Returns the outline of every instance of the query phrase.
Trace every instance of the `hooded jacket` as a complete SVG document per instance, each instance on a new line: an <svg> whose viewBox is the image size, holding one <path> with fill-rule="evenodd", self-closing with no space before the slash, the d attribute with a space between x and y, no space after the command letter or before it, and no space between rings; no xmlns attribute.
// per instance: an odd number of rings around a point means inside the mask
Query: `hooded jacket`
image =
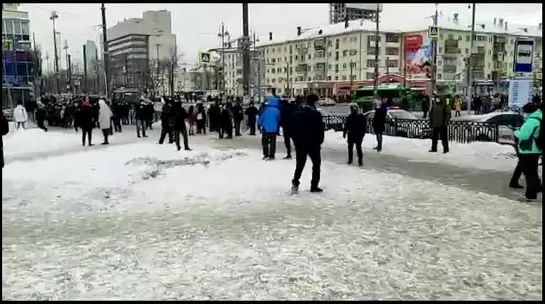
<svg viewBox="0 0 545 304"><path fill-rule="evenodd" d="M524 122L520 129L514 132L515 137L518 139L518 143L517 147L520 154L540 154L542 151L538 147L536 143L541 130L540 131L542 120L542 111L538 109L527 117Z"/></svg>
<svg viewBox="0 0 545 304"><path fill-rule="evenodd" d="M26 110L24 106L22 105L17 105L17 106L13 111L13 115L15 122L26 122L28 119L28 115Z"/></svg>
<svg viewBox="0 0 545 304"><path fill-rule="evenodd" d="M451 116L451 111L449 106L447 105L442 101L438 103L436 101L432 106L429 116L429 120L430 122L429 124L431 128L438 128L447 126L450 120Z"/></svg>
<svg viewBox="0 0 545 304"><path fill-rule="evenodd" d="M112 116L112 113L110 109L106 103L104 99L100 99L98 103L99 107L98 124L99 122L100 127L102 130L111 128L110 127L111 120Z"/></svg>
<svg viewBox="0 0 545 304"><path fill-rule="evenodd" d="M321 113L313 106L304 105L295 109L293 116L292 115L291 133L294 143L298 148L311 149L319 148L322 143L323 143L325 135L325 129Z"/></svg>
<svg viewBox="0 0 545 304"><path fill-rule="evenodd" d="M344 136L348 135L347 141L355 143L356 142L361 142L366 134L367 124L366 116L360 112L358 106L358 111L355 113L350 113L347 118L344 126L343 133Z"/></svg>
<svg viewBox="0 0 545 304"><path fill-rule="evenodd" d="M263 129L264 132L271 133L277 133L279 129L281 116L279 108L280 104L279 99L275 97L269 97L263 111L259 117L258 126Z"/></svg>

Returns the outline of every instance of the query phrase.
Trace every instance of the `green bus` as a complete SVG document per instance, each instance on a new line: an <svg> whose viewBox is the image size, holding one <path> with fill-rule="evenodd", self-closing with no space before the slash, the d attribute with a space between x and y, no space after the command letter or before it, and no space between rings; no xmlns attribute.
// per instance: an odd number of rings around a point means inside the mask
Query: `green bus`
<svg viewBox="0 0 545 304"><path fill-rule="evenodd" d="M414 101L416 97L411 88L398 84L382 84L377 86L378 98L399 99L400 103L395 105L397 105L404 109L408 109ZM357 103L364 112L373 109L374 91L374 86L362 86L357 88L353 91L352 98L353 102Z"/></svg>

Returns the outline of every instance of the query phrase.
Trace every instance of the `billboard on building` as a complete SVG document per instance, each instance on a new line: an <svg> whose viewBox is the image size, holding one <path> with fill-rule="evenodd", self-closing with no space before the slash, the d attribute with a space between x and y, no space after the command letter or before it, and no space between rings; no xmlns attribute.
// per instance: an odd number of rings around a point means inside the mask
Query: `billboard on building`
<svg viewBox="0 0 545 304"><path fill-rule="evenodd" d="M409 79L416 79L420 80L431 79L431 74L433 63L433 57L432 40L428 36L426 32L415 33L405 34L403 38L403 46L404 74Z"/></svg>

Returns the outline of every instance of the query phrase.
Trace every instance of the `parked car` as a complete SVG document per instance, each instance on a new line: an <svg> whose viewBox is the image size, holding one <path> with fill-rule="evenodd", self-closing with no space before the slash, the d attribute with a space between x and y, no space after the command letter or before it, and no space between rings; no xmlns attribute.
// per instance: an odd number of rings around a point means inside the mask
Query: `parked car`
<svg viewBox="0 0 545 304"><path fill-rule="evenodd" d="M523 116L516 112L502 112L496 111L487 114L466 116L462 118L457 119L457 121L478 122L498 125L498 135L497 142L501 144L514 144L514 130L519 129L523 122ZM470 128L466 131L469 138L475 141L492 141L492 136L482 128Z"/></svg>
<svg viewBox="0 0 545 304"><path fill-rule="evenodd" d="M345 118L333 114L323 109L318 107L317 110L322 114L324 125L326 131L332 129L335 131L342 131L343 129Z"/></svg>
<svg viewBox="0 0 545 304"><path fill-rule="evenodd" d="M325 98L323 99L318 100L318 105L321 106L332 106L336 105L336 101L330 98Z"/></svg>
<svg viewBox="0 0 545 304"><path fill-rule="evenodd" d="M423 124L413 123L409 124L405 124L401 121L397 121L396 119L405 120L413 120L417 121L420 120L416 116L409 112L405 110L396 107L392 107L388 110L385 125L385 134L395 136L413 138L425 138L427 133L427 127ZM372 120L375 114L375 110L371 110L364 113L368 121ZM370 122L369 124L370 128L372 125Z"/></svg>

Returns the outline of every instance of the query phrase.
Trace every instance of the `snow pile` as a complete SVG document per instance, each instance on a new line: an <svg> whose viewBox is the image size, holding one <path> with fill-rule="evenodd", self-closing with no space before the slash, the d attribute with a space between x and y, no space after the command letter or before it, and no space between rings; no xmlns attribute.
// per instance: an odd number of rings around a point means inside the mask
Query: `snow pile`
<svg viewBox="0 0 545 304"><path fill-rule="evenodd" d="M10 129L9 133L3 137L4 149L4 154L6 157L13 156L19 156L27 154L51 151L60 151L70 147L77 146L80 141L80 137L71 132L70 134L61 132L44 132L43 130L34 128L35 129L18 129L20 130Z"/></svg>
<svg viewBox="0 0 545 304"><path fill-rule="evenodd" d="M3 246L3 299L66 299L235 300L430 299L540 299L542 294L542 230L541 211L536 205L526 205L497 197L397 175L337 165L324 161L322 167L323 194L309 194L310 162L301 181L301 193L295 196L288 195L295 162L291 161L262 161L260 152L251 150L214 150L193 144L194 152L176 151L170 146L132 144L35 161L10 163L4 170L2 194Z"/></svg>
<svg viewBox="0 0 545 304"><path fill-rule="evenodd" d="M440 141L438 144L438 153L432 153L428 152L431 147L431 139L412 139L400 137L383 136L383 150L379 153L403 157L415 161L438 163L443 163L462 167L483 169L487 170L510 171L515 167L517 161L515 152L513 147L508 145L501 145L496 143L482 142L465 143L449 142L449 147L450 151L447 155L442 153L442 147ZM346 146L346 139L342 139L342 133L338 132L330 131L326 133L325 146L333 147ZM363 146L368 153L376 153L371 149L376 146L376 137L372 133L365 136Z"/></svg>

